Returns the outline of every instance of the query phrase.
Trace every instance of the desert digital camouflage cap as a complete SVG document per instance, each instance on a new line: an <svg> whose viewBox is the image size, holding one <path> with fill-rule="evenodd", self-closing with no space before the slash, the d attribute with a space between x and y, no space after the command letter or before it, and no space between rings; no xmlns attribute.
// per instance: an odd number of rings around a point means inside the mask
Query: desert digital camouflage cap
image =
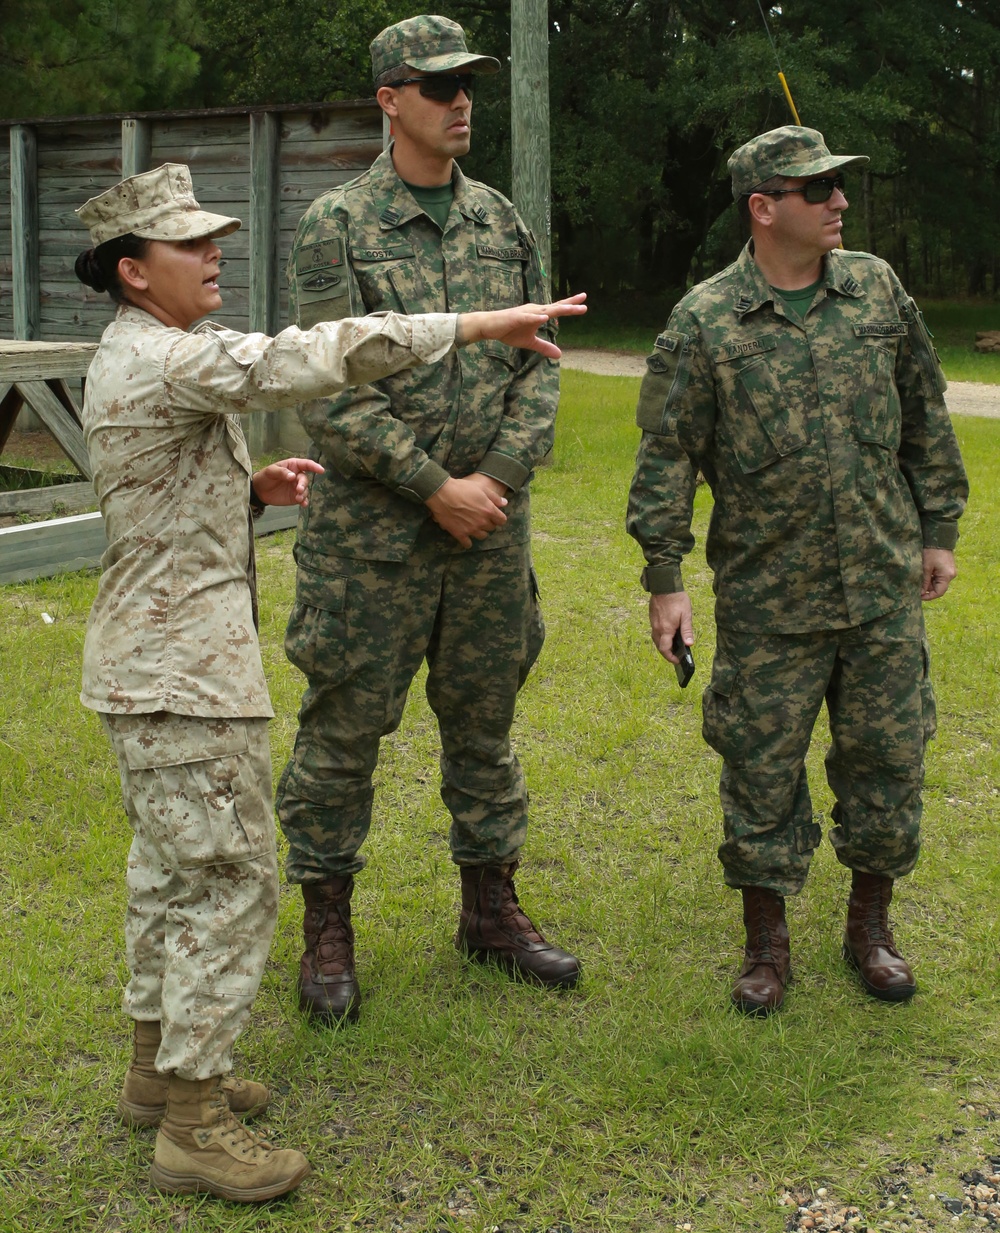
<svg viewBox="0 0 1000 1233"><path fill-rule="evenodd" d="M239 219L203 211L194 196L190 172L186 165L167 163L155 169L126 179L85 203L75 212L89 230L94 246L129 233L148 239L171 241L226 235L242 227Z"/></svg>
<svg viewBox="0 0 1000 1233"><path fill-rule="evenodd" d="M499 72L500 61L490 56L478 56L468 52L462 27L449 19L435 15L419 15L397 23L381 31L370 44L373 78L377 80L386 73L402 73L407 69L431 73L454 72L458 70L490 74Z"/></svg>
<svg viewBox="0 0 1000 1233"><path fill-rule="evenodd" d="M776 175L791 177L816 176L831 171L869 162L868 156L844 155L831 155L820 132L811 128L789 125L771 130L755 137L737 149L727 162L732 178L732 190L734 201L749 193L757 186Z"/></svg>

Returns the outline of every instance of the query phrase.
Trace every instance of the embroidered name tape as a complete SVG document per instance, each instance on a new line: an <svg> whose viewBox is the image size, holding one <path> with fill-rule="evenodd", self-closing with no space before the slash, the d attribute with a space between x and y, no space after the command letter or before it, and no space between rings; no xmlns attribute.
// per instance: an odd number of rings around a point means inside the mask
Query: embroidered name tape
<svg viewBox="0 0 1000 1233"><path fill-rule="evenodd" d="M906 336L908 332L907 323L900 321L898 322L885 322L861 323L853 325L854 336L863 337L869 336L886 337Z"/></svg>
<svg viewBox="0 0 1000 1233"><path fill-rule="evenodd" d="M528 259L528 249L519 246L509 247L499 247L491 245L479 244L477 250L479 256L501 260L517 260L524 261Z"/></svg>

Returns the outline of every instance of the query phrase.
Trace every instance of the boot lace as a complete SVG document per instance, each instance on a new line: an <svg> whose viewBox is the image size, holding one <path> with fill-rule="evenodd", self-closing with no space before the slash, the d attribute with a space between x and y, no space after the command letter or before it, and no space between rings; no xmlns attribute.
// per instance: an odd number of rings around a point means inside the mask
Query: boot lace
<svg viewBox="0 0 1000 1233"><path fill-rule="evenodd" d="M216 1114L218 1126L222 1129L228 1147L246 1159L253 1160L272 1151L273 1147L267 1140L257 1135L234 1116L220 1087L212 1098L211 1105Z"/></svg>
<svg viewBox="0 0 1000 1233"><path fill-rule="evenodd" d="M520 907L512 878L504 878L500 890L500 900L497 913L501 926L505 930L523 935L530 942L545 942L543 937Z"/></svg>

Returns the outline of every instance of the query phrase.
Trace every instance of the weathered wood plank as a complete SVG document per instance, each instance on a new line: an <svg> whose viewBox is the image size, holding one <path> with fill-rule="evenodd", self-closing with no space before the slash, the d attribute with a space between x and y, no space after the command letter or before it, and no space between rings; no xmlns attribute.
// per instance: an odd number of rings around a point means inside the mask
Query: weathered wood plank
<svg viewBox="0 0 1000 1233"><path fill-rule="evenodd" d="M85 377L96 350L96 346L84 343L78 344L34 341L0 340L0 381L16 382L41 378Z"/></svg>
<svg viewBox="0 0 1000 1233"><path fill-rule="evenodd" d="M91 479L93 474L87 452L82 431L47 383L40 381L20 381L17 386L23 398L35 411L66 454L85 478Z"/></svg>
<svg viewBox="0 0 1000 1233"><path fill-rule="evenodd" d="M24 513L37 514L48 513L57 508L64 514L74 514L96 506L97 501L93 485L88 482L54 484L39 488L18 490L7 492L0 491L0 515Z"/></svg>
<svg viewBox="0 0 1000 1233"><path fill-rule="evenodd" d="M97 566L107 546L102 517L95 512L9 528L0 528L0 586ZM255 535L259 536L296 526L298 506L286 507L270 507L255 522Z"/></svg>

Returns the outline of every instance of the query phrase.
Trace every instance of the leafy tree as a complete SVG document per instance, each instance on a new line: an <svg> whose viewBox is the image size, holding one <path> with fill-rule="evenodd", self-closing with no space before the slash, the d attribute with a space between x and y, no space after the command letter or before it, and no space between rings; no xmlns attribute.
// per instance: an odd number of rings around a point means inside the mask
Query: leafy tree
<svg viewBox="0 0 1000 1233"><path fill-rule="evenodd" d="M188 39L198 27L198 7L194 0L126 0L4 0L0 9L0 114L10 118L184 106L200 73L199 57Z"/></svg>

